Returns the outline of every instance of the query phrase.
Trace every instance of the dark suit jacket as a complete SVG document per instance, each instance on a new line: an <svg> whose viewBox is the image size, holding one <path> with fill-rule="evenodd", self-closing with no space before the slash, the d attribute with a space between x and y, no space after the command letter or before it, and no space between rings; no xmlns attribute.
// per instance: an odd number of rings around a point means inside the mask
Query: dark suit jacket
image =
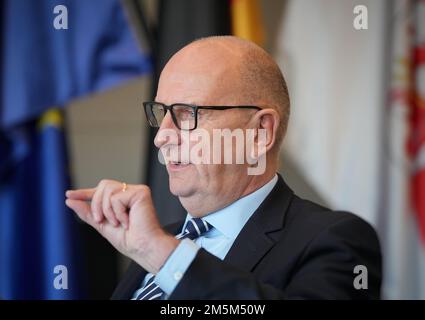
<svg viewBox="0 0 425 320"><path fill-rule="evenodd" d="M366 222L353 214L345 212L335 212L306 200L297 197L279 175L279 180L274 188L248 221L243 228L223 261L201 249L173 292L168 299L379 299L381 280L381 258L379 242L374 229ZM112 299L130 299L147 272L133 261L112 295ZM353 283L357 274L353 272L356 265L365 265L368 272L368 289L355 289ZM180 232L183 222L168 226L168 230L174 234Z"/></svg>

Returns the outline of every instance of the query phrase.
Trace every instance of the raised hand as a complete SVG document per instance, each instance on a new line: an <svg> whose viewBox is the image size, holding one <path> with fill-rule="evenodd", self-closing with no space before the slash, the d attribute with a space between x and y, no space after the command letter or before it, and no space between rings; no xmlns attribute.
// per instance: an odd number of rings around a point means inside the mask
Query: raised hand
<svg viewBox="0 0 425 320"><path fill-rule="evenodd" d="M76 212L79 217L94 228L114 246L117 250L135 261L148 271L155 274L160 268L179 242L173 236L166 233L161 227L157 218L149 187L145 185L128 185L112 180L102 180L96 188L73 190L66 191L66 205Z"/></svg>

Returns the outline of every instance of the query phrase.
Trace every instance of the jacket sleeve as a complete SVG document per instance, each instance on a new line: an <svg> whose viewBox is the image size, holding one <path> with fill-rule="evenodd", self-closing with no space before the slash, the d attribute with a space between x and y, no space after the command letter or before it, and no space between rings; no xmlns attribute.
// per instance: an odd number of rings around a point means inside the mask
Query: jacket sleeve
<svg viewBox="0 0 425 320"><path fill-rule="evenodd" d="M283 280L281 285L274 283L264 283L258 280L254 274L236 268L210 254L203 249L199 251L181 280L171 295L169 299L376 299L380 299L381 271L381 259L379 241L373 228L368 224L359 218L351 215L332 224L313 237L299 256L288 282ZM356 289L354 283L356 278L359 274L354 273L354 269L358 264L367 268L367 273L362 274L364 280L360 281L363 288ZM266 262L279 264L279 261L270 261Z"/></svg>

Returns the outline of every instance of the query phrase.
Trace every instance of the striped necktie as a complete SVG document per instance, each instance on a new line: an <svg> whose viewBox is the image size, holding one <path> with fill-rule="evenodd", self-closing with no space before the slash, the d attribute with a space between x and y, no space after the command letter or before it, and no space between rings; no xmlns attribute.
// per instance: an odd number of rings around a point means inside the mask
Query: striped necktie
<svg viewBox="0 0 425 320"><path fill-rule="evenodd" d="M183 232L175 237L178 239L183 239L187 238L193 240L199 237L203 234L210 230L213 227L205 221L200 218L195 218L188 220L185 228ZM154 275L148 281L144 287L137 293L135 300L156 300L160 299L164 293L159 286L154 283Z"/></svg>

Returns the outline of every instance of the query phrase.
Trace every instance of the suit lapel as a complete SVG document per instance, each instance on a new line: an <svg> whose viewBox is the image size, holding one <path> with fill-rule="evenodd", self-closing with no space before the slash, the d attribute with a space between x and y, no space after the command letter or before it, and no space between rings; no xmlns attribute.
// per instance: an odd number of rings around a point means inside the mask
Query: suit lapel
<svg viewBox="0 0 425 320"><path fill-rule="evenodd" d="M281 176L278 174L278 180L275 186L270 193L248 221L239 234L225 258L224 261L238 268L250 272L275 244L275 241L267 235L273 232L279 231L283 228L285 215L293 195L292 191L284 182Z"/></svg>

